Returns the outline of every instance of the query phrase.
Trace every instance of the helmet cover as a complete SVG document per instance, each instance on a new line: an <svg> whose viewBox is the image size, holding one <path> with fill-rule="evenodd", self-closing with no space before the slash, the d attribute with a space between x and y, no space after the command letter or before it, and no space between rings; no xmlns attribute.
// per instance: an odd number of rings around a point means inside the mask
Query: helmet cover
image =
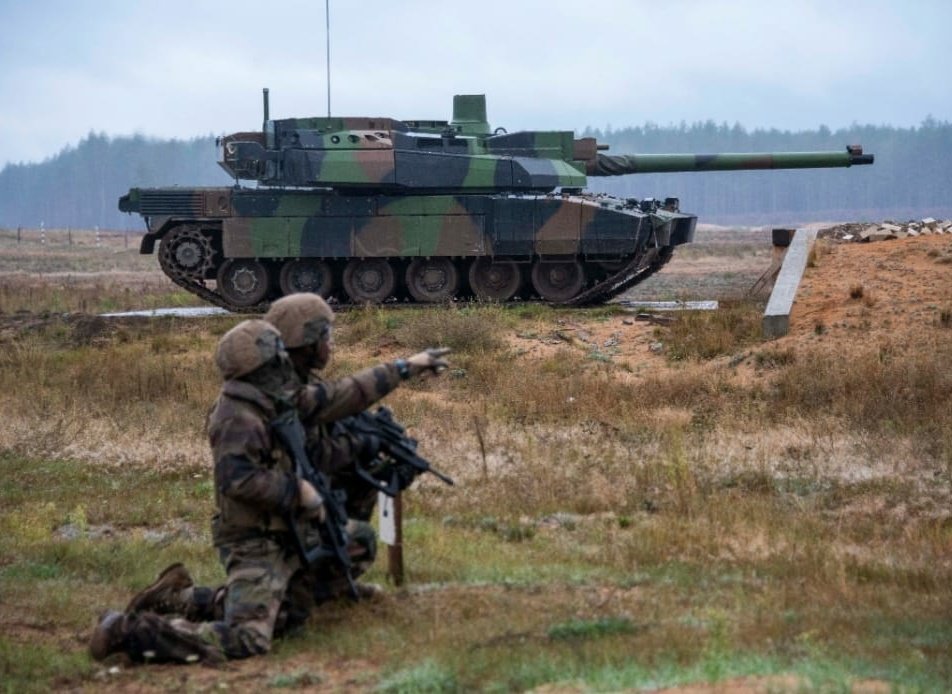
<svg viewBox="0 0 952 694"><path fill-rule="evenodd" d="M216 349L215 360L224 380L239 378L250 373L279 355L285 348L278 330L269 322L259 319L244 321L233 327L221 338Z"/></svg>
<svg viewBox="0 0 952 694"><path fill-rule="evenodd" d="M311 293L295 293L283 297L272 303L264 318L278 330L287 348L293 349L317 343L326 337L329 327L334 322L334 312L321 296Z"/></svg>

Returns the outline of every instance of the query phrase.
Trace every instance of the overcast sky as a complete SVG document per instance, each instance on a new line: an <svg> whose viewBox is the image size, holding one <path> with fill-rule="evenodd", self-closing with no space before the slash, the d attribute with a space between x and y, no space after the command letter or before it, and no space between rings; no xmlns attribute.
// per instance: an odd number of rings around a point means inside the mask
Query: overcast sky
<svg viewBox="0 0 952 694"><path fill-rule="evenodd" d="M333 114L449 119L453 93L486 93L490 123L510 129L574 129L705 120L793 130L865 124L915 126L928 117L952 121L952 0L476 0L331 0L331 106ZM0 163L43 160L92 132L183 138L261 128L261 87L271 88L271 117L326 115L325 0L242 1L235 0L0 0Z"/></svg>

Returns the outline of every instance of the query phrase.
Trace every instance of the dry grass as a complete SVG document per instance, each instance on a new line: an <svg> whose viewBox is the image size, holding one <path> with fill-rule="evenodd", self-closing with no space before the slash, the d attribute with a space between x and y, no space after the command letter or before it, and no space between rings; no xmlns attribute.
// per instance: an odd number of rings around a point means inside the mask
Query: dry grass
<svg viewBox="0 0 952 694"><path fill-rule="evenodd" d="M68 312L92 313L193 305L198 303L195 297L179 289L161 273L154 255L140 255L137 249L142 235L73 230L23 230L18 243L15 230L0 230L0 315L22 311L59 313Z"/></svg>
<svg viewBox="0 0 952 694"><path fill-rule="evenodd" d="M519 691L546 685L604 691L790 672L787 688L849 689L860 677L939 692L952 680L952 380L948 340L900 348L884 341L837 354L758 342L756 306L737 302L720 311L692 314L657 332L669 361L634 371L597 344L551 337L620 320L607 310L562 312L532 307L458 306L411 310L364 309L339 316L333 375L440 343L454 347L453 368L442 377L409 384L387 398L432 462L458 480L454 488L424 478L407 497L406 549L410 588L373 605L334 605L319 613L302 636L280 644L275 658L222 671L142 669L118 674L114 687L211 688L315 684L381 691ZM169 561L184 558L204 583L221 580L203 523L212 511L210 472L201 424L219 385L210 358L215 342L238 318L124 321L32 315L3 323L0 356L0 468L0 506L15 510L0 519L1 671L19 686L100 686L98 670L81 655L82 641L97 608L118 605ZM67 541L56 533L66 525L81 529L80 537ZM526 335L545 340L544 351L526 351ZM109 537L92 533L105 524L115 529ZM385 580L381 565L369 578Z"/></svg>
<svg viewBox="0 0 952 694"><path fill-rule="evenodd" d="M750 301L729 301L722 301L719 310L715 312L683 312L675 323L658 331L665 338L666 352L672 360L697 359L706 360L735 352L761 339L761 322L763 307L762 303Z"/></svg>

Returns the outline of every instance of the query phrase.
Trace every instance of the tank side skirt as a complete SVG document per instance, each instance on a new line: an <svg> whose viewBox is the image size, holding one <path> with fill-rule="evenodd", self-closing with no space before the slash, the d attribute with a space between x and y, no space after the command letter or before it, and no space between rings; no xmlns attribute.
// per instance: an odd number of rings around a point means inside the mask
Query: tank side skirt
<svg viewBox="0 0 952 694"><path fill-rule="evenodd" d="M308 216L234 217L214 221L222 224L221 243L224 257L253 257L267 262L303 258L345 259L355 257L379 257L400 261L410 257L489 258L524 263L547 259L554 261L572 257L596 259L627 259L624 265L560 305L575 306L605 302L656 272L670 259L674 248L666 244L690 242L696 218L686 215L658 219L658 226L646 222L654 215L623 213L573 197L530 195L485 196L436 196L405 198L379 196L372 204L366 198L329 196L321 204L319 214L312 201L290 209L311 208ZM230 310L253 312L267 310L267 301L248 307L232 306L217 290L209 288L206 281L166 273L176 284L208 302ZM276 194L258 193L254 211L287 209ZM200 222L196 220L175 220L174 225ZM400 205L419 214L401 214ZM327 215L329 209L342 214Z"/></svg>

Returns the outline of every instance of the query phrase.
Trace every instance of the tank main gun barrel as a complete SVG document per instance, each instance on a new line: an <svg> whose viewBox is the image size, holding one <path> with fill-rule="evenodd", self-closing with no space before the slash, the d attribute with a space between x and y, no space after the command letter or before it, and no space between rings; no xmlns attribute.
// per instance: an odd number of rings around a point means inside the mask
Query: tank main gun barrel
<svg viewBox="0 0 952 694"><path fill-rule="evenodd" d="M591 176L616 176L640 173L782 169L831 168L873 164L874 155L863 153L861 145L850 145L842 152L826 151L778 153L668 154L610 155L599 153L585 160L587 174Z"/></svg>

